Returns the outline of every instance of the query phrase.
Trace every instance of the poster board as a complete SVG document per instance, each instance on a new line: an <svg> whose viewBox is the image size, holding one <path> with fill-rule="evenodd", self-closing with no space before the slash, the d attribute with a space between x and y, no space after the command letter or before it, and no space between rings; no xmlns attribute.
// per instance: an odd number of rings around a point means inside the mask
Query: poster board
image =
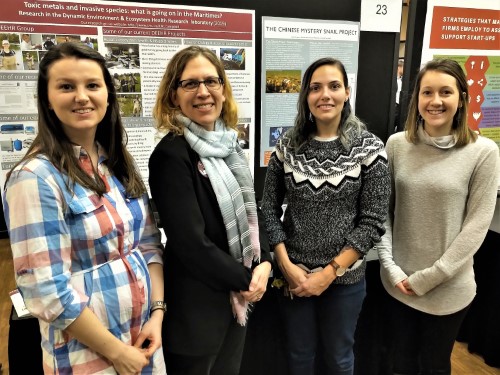
<svg viewBox="0 0 500 375"><path fill-rule="evenodd" d="M240 141L253 172L255 128L254 104L255 58L255 19L253 10L218 9L202 7L88 0L76 2L63 0L57 1L42 0L31 2L12 0L3 4L0 16L0 40L9 42L12 57L0 57L0 142L0 184L4 186L6 173L22 158L38 132L37 118L36 86L38 63L52 46L69 41L85 43L99 51L106 58L106 64L114 80L123 123L128 135L128 149L134 158L147 185L149 156L163 135L155 130L152 112L158 88L168 62L177 51L189 45L199 45L211 49L222 61L239 107Z"/></svg>

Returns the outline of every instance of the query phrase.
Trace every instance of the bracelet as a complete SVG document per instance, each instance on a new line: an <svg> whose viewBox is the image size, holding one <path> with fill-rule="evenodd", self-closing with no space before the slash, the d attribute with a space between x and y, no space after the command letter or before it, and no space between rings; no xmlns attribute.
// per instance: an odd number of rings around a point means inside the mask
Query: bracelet
<svg viewBox="0 0 500 375"><path fill-rule="evenodd" d="M150 314L154 311L156 310L160 310L160 309L164 312L168 311L167 310L167 304L163 301L154 301L151 303Z"/></svg>

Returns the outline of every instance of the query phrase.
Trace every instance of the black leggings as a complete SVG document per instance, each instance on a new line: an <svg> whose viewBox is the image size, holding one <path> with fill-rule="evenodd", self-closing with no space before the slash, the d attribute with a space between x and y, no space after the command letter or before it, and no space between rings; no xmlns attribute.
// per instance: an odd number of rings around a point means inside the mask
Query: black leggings
<svg viewBox="0 0 500 375"><path fill-rule="evenodd" d="M451 364L450 359L456 337L468 310L469 306L455 313L441 316L429 314L416 310L391 297L389 309L391 318L391 329L393 337L392 342L393 346L392 353L394 374L409 375L451 375Z"/></svg>

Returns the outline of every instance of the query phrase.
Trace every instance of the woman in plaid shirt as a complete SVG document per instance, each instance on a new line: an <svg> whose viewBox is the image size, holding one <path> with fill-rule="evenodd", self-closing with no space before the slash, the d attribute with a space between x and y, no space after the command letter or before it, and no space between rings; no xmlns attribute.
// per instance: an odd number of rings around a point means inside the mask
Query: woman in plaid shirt
<svg viewBox="0 0 500 375"><path fill-rule="evenodd" d="M13 253L16 281L28 309L39 321L42 338L43 366L45 374L80 374L84 373L129 374L143 373L166 374L161 347L161 329L164 309L163 294L162 250L158 231L152 218L146 190L132 158L125 148L124 129L119 116L119 109L111 76L105 66L105 60L99 53L82 44L65 43L51 49L40 63L38 83L39 133L26 155L10 173L6 186L4 207Z"/></svg>

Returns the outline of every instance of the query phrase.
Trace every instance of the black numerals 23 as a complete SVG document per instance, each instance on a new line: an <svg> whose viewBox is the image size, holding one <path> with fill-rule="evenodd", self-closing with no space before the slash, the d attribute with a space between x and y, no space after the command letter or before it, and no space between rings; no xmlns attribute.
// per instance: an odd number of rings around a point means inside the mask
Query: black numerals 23
<svg viewBox="0 0 500 375"><path fill-rule="evenodd" d="M383 4L377 4L377 9L376 14L381 15L386 15L387 13L387 5Z"/></svg>

